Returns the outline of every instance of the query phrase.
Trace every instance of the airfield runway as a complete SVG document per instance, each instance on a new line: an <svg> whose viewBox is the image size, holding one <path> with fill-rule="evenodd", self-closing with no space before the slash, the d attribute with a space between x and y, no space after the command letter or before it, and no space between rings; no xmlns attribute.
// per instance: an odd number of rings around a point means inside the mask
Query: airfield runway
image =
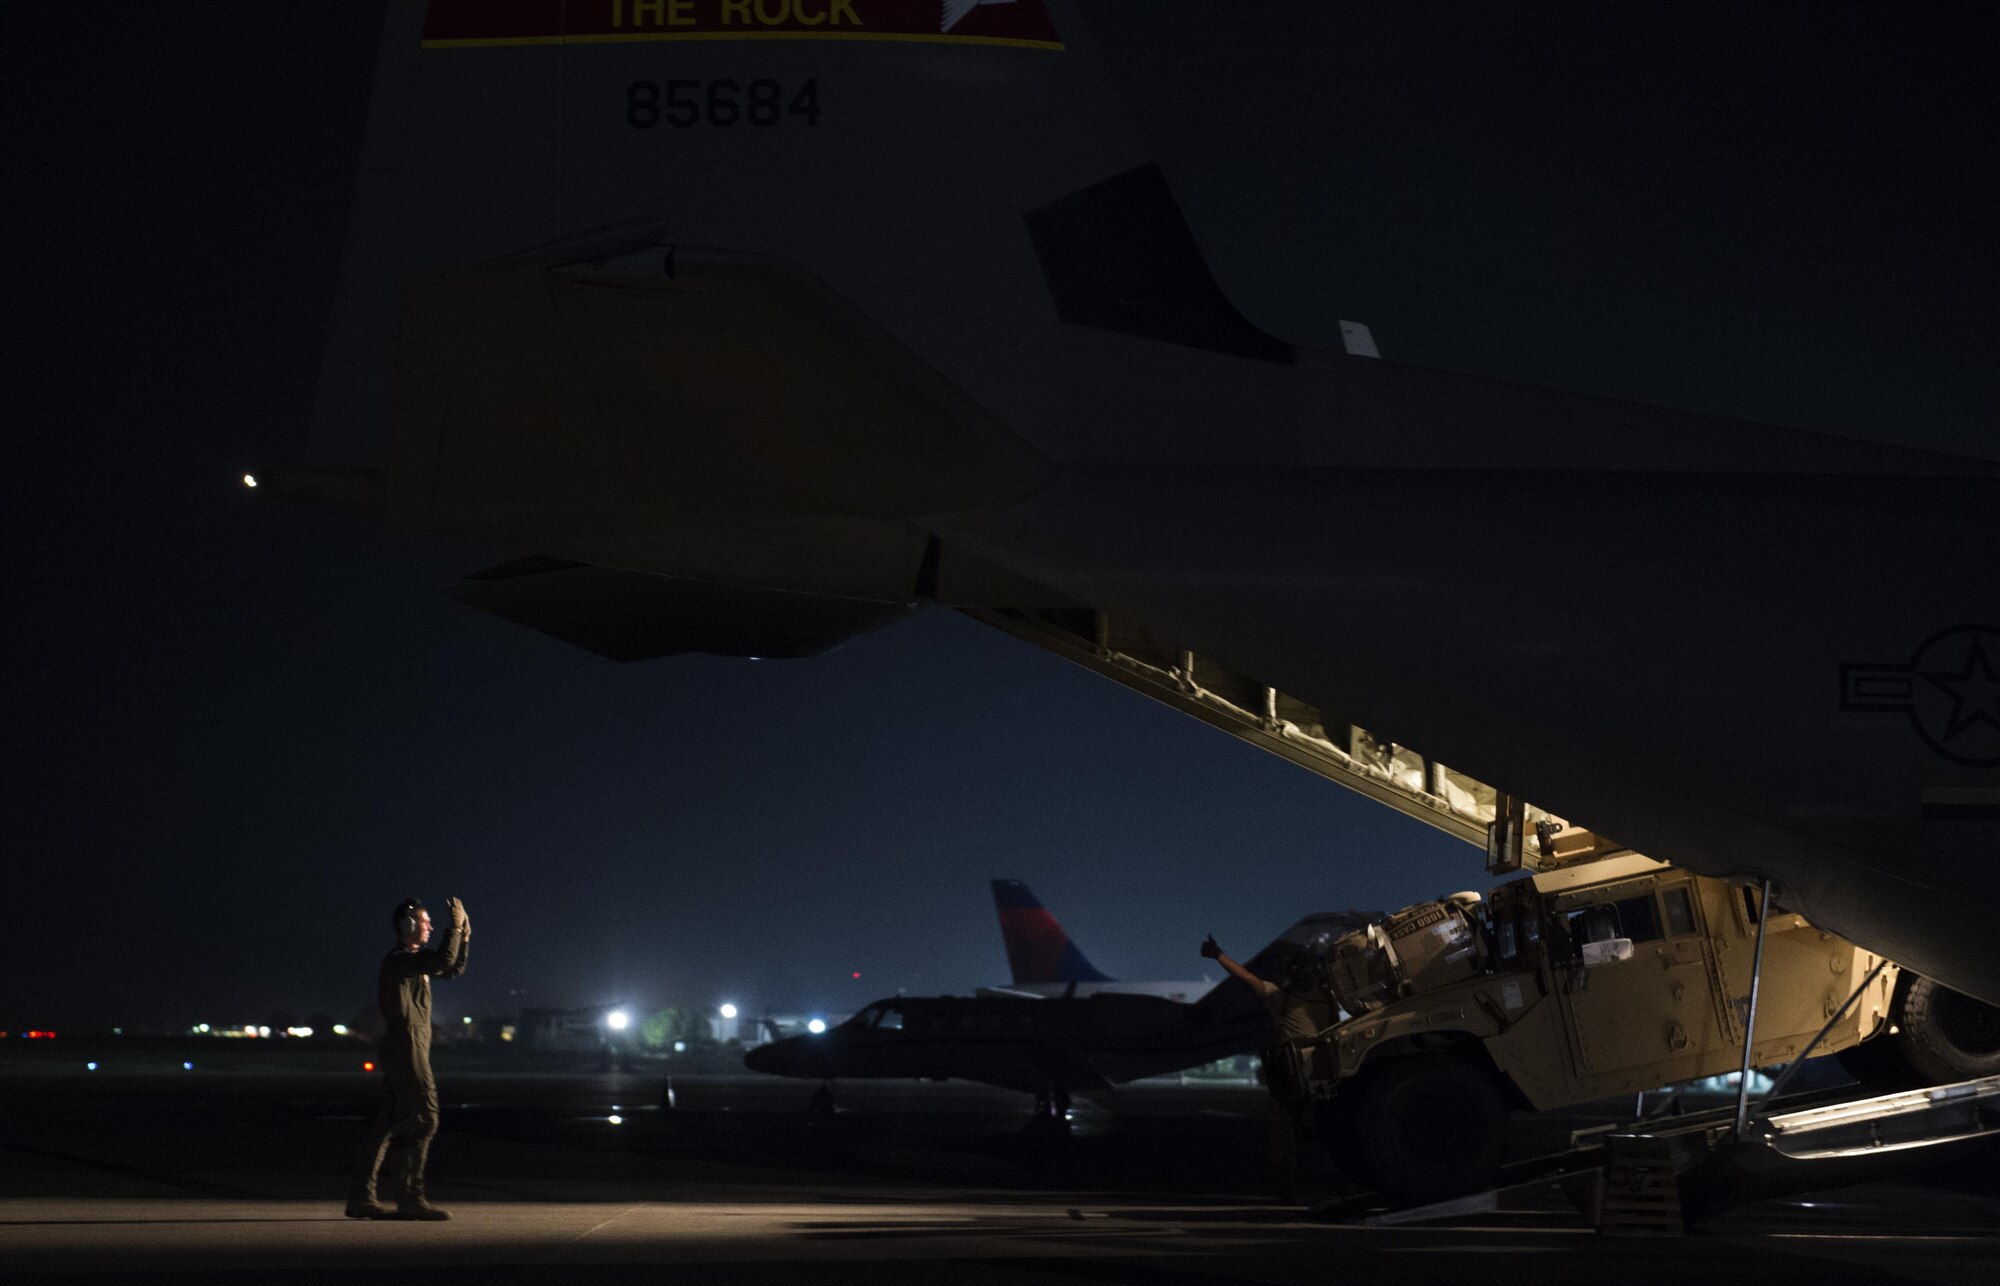
<svg viewBox="0 0 2000 1286"><path fill-rule="evenodd" d="M288 1280L563 1281L733 1282L1138 1283L1535 1280L1542 1285L1692 1281L1960 1282L2000 1280L2000 1190L1989 1164L1738 1208L1675 1240L1607 1240L1582 1229L1529 1225L1391 1230L1331 1222L1263 1195L1264 1097L1253 1085L1152 1083L1079 1100L1075 1137L1055 1147L1020 1138L1025 1099L971 1085L845 1085L836 1118L815 1124L802 1110L808 1086L713 1069L668 1078L658 1066L630 1072L443 1066L444 1127L432 1163L432 1195L455 1213L448 1225L349 1222L339 1214L343 1175L378 1086L343 1057L290 1067L267 1062L167 1071L160 1062L88 1072L56 1061L0 1069L0 1278L78 1280Z"/></svg>

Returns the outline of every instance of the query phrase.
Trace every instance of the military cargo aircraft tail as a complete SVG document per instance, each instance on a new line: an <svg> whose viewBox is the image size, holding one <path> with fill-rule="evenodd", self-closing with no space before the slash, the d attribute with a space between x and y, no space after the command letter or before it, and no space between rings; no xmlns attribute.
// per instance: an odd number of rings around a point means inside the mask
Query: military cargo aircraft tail
<svg viewBox="0 0 2000 1286"><path fill-rule="evenodd" d="M1773 881L1773 897L1821 926L1952 987L2000 1002L1989 911L2000 891L2000 464L1386 362L1324 315L1274 313L1268 291L1327 259L1337 223L1308 208L1284 253L1258 253L1237 185L1245 119L1208 94L1207 167L1162 144L1160 101L1204 83L1131 64L1131 23L1231 9L1184 0L678 2L391 0L315 420L316 468L385 470L390 520L514 551L457 589L467 602L610 657L811 655L932 604L968 612L1486 848L1495 874L1534 865L1532 804L1622 845L1707 875ZM1331 156L1327 134L1286 130L1297 157Z"/></svg>

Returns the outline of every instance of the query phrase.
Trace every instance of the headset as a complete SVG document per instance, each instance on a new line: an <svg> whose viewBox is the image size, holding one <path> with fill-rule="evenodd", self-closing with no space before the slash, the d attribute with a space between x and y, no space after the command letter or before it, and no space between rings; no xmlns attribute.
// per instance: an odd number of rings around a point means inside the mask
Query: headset
<svg viewBox="0 0 2000 1286"><path fill-rule="evenodd" d="M392 927L399 937L407 936L415 933L419 925L418 916L427 909L419 899L409 898L397 905L392 912Z"/></svg>

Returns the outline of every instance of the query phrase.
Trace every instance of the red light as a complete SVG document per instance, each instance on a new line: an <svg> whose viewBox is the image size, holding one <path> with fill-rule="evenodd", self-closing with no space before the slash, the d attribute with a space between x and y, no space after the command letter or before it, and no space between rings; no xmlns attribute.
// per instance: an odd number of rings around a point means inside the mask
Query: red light
<svg viewBox="0 0 2000 1286"><path fill-rule="evenodd" d="M375 1071L375 1064L371 1061L365 1061L363 1065L364 1072L371 1072Z"/></svg>
<svg viewBox="0 0 2000 1286"><path fill-rule="evenodd" d="M861 974L860 971L853 971L851 977L857 980L861 978Z"/></svg>

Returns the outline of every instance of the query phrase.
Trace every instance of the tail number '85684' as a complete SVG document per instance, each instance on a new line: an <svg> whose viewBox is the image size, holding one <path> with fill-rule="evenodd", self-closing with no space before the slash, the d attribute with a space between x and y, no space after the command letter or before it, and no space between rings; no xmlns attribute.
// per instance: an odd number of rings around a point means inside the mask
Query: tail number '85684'
<svg viewBox="0 0 2000 1286"><path fill-rule="evenodd" d="M722 128L745 124L755 127L777 126L788 117L802 118L808 127L816 125L820 110L817 78L809 79L788 95L778 80L757 79L742 83L732 79L673 79L664 83L646 80L632 82L626 94L626 120L633 129L651 129L663 123L674 128L689 128L701 125Z"/></svg>

